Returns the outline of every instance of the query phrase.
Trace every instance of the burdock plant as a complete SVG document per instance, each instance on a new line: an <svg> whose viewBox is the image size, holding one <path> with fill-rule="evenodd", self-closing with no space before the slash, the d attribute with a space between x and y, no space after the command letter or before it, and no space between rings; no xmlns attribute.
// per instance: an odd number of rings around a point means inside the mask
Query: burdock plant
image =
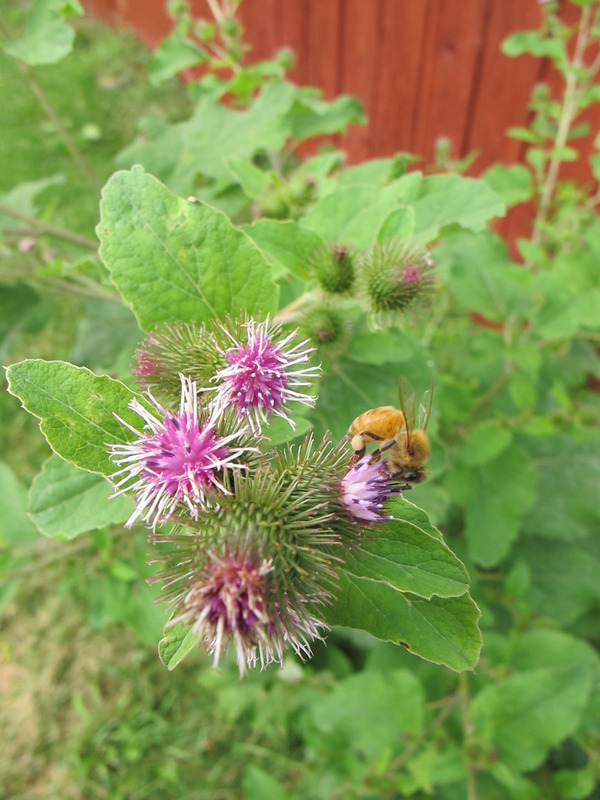
<svg viewBox="0 0 600 800"><path fill-rule="evenodd" d="M173 196L157 179L136 168L115 174L104 189L98 230L101 256L115 286L134 313L146 338L137 349L133 374L139 390L113 377L60 361L27 360L8 368L9 389L40 422L41 429L57 456L50 462L68 481L82 469L95 492L108 500L104 478L111 480L114 497L83 530L120 522L148 530L151 562L159 564L154 579L170 612L160 656L171 669L197 644L209 649L217 665L228 648L235 650L240 674L252 667L282 662L288 651L306 660L332 625L359 629L383 640L396 642L423 657L459 670L473 668L479 654L478 610L469 596L467 571L442 541L424 512L405 500L388 472L385 453L372 453L358 461L345 437L335 442L325 428L293 443L300 421L309 428L324 421L314 407L321 373L312 344L321 337L339 340L349 319L344 303L334 306L340 315L312 316L310 341L278 323L307 316L314 290L295 296L301 279L314 288L314 276L294 248L310 253L329 237L263 220L247 232L234 227L221 211ZM401 310L416 303L431 284L429 257L410 250L376 251L376 270L362 269L374 310ZM281 309L274 268L266 254L275 236L281 265L290 255L298 276L287 287L289 307ZM333 252L334 281L329 299L350 290L345 251ZM355 413L340 392L340 428L343 432ZM278 448L268 438L286 429L291 440ZM358 295L349 302L355 314L362 300Z"/></svg>

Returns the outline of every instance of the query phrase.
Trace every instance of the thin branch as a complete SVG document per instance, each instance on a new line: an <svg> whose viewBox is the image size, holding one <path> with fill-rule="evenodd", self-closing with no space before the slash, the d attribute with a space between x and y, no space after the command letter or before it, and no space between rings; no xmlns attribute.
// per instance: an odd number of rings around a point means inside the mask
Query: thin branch
<svg viewBox="0 0 600 800"><path fill-rule="evenodd" d="M468 678L466 672L461 672L459 676L460 688L460 697L461 713L464 735L463 755L466 772L467 792L467 800L477 800L477 794L475 774L475 768L469 757L468 746L470 743L472 735L472 723L470 718L469 699Z"/></svg>
<svg viewBox="0 0 600 800"><path fill-rule="evenodd" d="M554 149L559 149L564 147L567 141L570 128L577 111L577 104L576 99L578 86L577 81L577 72L582 67L585 50L588 44L589 28L591 13L590 7L585 7L582 11L574 56L566 75L566 81L561 115L553 146ZM534 224L532 242L539 244L542 237L542 227L546 220L554 193L562 160L558 156L554 156L550 162L543 188L537 215Z"/></svg>
<svg viewBox="0 0 600 800"><path fill-rule="evenodd" d="M101 188L86 160L79 149L75 141L71 136L63 124L59 116L42 87L34 76L33 71L29 65L23 62L19 62L19 68L28 81L32 91L37 98L47 115L55 127L75 163L87 181L96 192Z"/></svg>
<svg viewBox="0 0 600 800"><path fill-rule="evenodd" d="M25 222L39 233L43 233L66 240L90 250L97 251L99 242L71 231L42 221L17 210L5 204L0 202L0 213Z"/></svg>

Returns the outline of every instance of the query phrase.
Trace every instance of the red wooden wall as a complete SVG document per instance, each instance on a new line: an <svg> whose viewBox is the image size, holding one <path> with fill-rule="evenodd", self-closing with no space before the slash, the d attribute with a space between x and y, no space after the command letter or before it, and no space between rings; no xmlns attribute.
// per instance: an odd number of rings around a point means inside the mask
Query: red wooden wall
<svg viewBox="0 0 600 800"><path fill-rule="evenodd" d="M244 0L238 13L253 47L252 58L266 58L285 45L294 49L298 61L290 77L299 83L320 86L328 99L345 92L362 99L369 121L368 128L353 127L340 142L352 163L405 150L431 160L438 137L447 137L452 143L451 157L461 157L476 149L481 153L471 171L476 174L495 162L513 163L523 159L525 147L504 135L507 127L529 123L528 100L534 83L548 79L558 92L561 78L545 63L525 55L511 60L500 53L500 42L513 31L538 28L542 12L539 0ZM166 0L87 0L87 6L114 24L128 26L152 46L161 40L172 26L164 9ZM593 139L600 128L600 111L596 108L588 115L593 132L579 143L585 156L591 151ZM561 174L590 180L584 159L565 168ZM192 9L199 16L210 17L205 0L191 0ZM563 15L568 19L577 19L578 9L563 2ZM503 233L513 239L510 220L505 221ZM517 227L523 227L522 214Z"/></svg>

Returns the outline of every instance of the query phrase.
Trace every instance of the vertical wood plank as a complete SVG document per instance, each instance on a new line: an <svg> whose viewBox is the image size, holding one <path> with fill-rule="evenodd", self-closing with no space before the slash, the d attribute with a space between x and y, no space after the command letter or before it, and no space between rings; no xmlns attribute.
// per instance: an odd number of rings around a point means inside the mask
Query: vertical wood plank
<svg viewBox="0 0 600 800"><path fill-rule="evenodd" d="M338 93L352 94L362 100L367 116L370 120L374 108L375 88L379 77L377 73L377 44L382 10L380 0L371 0L370 4L362 0L345 0L340 47L340 72L338 78ZM372 142L373 128L370 123L367 127L352 126L343 138L343 146L348 152L350 161L356 162L365 160L373 150Z"/></svg>
<svg viewBox="0 0 600 800"><path fill-rule="evenodd" d="M499 159L511 164L522 156L522 146L518 141L509 139L505 134L508 127L526 125L529 119L528 102L532 87L540 78L540 62L532 57L508 58L500 52L500 45L507 36L515 31L536 28L540 20L540 9L537 0L522 0L518 3L508 3L503 0L493 0L479 67L479 78L471 107L471 115L465 127L465 134L462 145L462 155L474 150L480 150L480 155L474 167L478 173Z"/></svg>
<svg viewBox="0 0 600 800"><path fill-rule="evenodd" d="M249 2L243 2L240 7L238 13L239 18L245 29L245 39L253 47L249 54L250 60L255 61L271 57L279 47L277 24L277 9L280 0L249 0Z"/></svg>
<svg viewBox="0 0 600 800"><path fill-rule="evenodd" d="M338 92L339 76L340 23L343 6L342 0L309 0L307 12L307 41L304 43L308 84L322 88L326 98L333 99Z"/></svg>
<svg viewBox="0 0 600 800"><path fill-rule="evenodd" d="M448 0L435 0L428 11L421 84L410 149L416 153L430 159L434 156L436 142L440 136L446 137L452 142L452 155L459 155L469 111L469 102L479 52L482 46L481 31L486 5L485 0L462 0L459 4Z"/></svg>
<svg viewBox="0 0 600 800"><path fill-rule="evenodd" d="M153 47L159 44L162 39L169 33L173 26L172 22L166 10L164 3L151 0L146 3L141 3L137 0L115 0L115 18L117 24L131 28L138 38Z"/></svg>
<svg viewBox="0 0 600 800"><path fill-rule="evenodd" d="M379 27L376 43L377 66L370 113L371 143L372 151L380 155L391 155L400 150L408 150L410 146L412 126L417 98L422 87L419 69L421 58L421 50L427 19L425 2L407 3L396 0L384 0L379 19Z"/></svg>
<svg viewBox="0 0 600 800"><path fill-rule="evenodd" d="M282 2L278 4L278 48L285 47L291 48L294 53L295 61L294 69L290 73L290 78L300 85L306 84L308 80L308 67L306 55L306 43L308 39L308 22L309 4L308 0L294 0L294 2Z"/></svg>

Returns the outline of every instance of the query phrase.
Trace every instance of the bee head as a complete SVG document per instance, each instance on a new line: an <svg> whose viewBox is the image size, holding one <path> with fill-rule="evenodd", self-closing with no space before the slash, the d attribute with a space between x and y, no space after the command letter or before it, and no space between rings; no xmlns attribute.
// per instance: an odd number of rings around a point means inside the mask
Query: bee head
<svg viewBox="0 0 600 800"><path fill-rule="evenodd" d="M397 470L392 475L393 480L402 480L408 482L406 483L415 484L424 481L427 476L426 470L422 467L415 468L408 468Z"/></svg>

